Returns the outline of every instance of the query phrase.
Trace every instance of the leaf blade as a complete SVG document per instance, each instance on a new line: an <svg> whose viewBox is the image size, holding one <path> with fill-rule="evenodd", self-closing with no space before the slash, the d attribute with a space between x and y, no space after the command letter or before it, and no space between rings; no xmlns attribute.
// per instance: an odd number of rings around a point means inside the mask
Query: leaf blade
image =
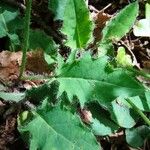
<svg viewBox="0 0 150 150"><path fill-rule="evenodd" d="M95 138L89 130L82 125L78 117L65 110L60 109L59 107L54 107L56 108L47 108L46 110L42 109L37 111L34 116L35 116L33 120L31 120L26 126L25 124L20 126L19 129L21 133L29 132L32 137L31 139L30 137L30 149L31 147L34 149L49 150L49 148L53 149L58 150L61 148L61 150L66 150L66 145L68 150L76 150L80 149L87 150L99 150L99 146ZM40 135L40 136L37 135L41 134Z"/></svg>
<svg viewBox="0 0 150 150"><path fill-rule="evenodd" d="M60 83L59 90L59 97L63 92L67 92L69 100L72 101L74 96L78 97L83 107L84 103L92 100L96 100L102 103L105 103L113 101L116 98L120 96L126 97L130 97L132 95L139 95L139 94L144 92L145 90L138 82L124 72L122 69L112 70L107 66L107 62L108 58L106 57L102 57L95 60L92 60L92 58L87 56L83 56L85 57L78 61L75 61L72 63L64 65L61 69L60 73L57 77L56 80Z"/></svg>

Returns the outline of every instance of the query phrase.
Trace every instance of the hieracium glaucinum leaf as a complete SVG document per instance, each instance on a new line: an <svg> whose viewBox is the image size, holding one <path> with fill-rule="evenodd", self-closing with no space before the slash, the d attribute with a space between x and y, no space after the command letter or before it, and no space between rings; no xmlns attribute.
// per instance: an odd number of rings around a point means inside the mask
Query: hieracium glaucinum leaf
<svg viewBox="0 0 150 150"><path fill-rule="evenodd" d="M57 75L56 79L59 83L59 94L60 96L63 92L67 92L68 97L71 102L73 98L73 96L77 96L81 104L84 105L84 103L89 101L96 100L102 103L105 103L113 101L115 99L120 96L125 97L129 97L137 95L144 93L145 90L143 86L137 82L134 78L130 77L123 69L119 69L111 70L111 72L108 66L108 57L103 57L93 60L90 55L85 54L87 55L83 56L80 60L76 60L70 63L66 63L57 73Z"/></svg>
<svg viewBox="0 0 150 150"><path fill-rule="evenodd" d="M24 136L28 132L30 150L38 150L36 149L45 150L67 150L80 150L78 149L87 150L99 150L101 149L99 144L97 143L96 139L90 130L82 124L78 116L66 110L61 109L58 105L57 107L53 108L47 107L32 113L34 117L29 121L27 118L27 122L25 119L23 123L21 122L23 114L21 116L20 114L19 125L19 130Z"/></svg>

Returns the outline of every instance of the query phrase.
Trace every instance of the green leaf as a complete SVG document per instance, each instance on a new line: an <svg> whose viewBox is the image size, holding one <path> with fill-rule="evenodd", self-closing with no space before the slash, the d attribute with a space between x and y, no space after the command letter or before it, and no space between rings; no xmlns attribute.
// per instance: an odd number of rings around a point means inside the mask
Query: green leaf
<svg viewBox="0 0 150 150"><path fill-rule="evenodd" d="M123 103L118 99L117 100L112 102L110 106L107 108L111 115L112 120L115 122L120 126L125 128L129 128L133 127L136 123L138 119L138 118L137 114L126 105Z"/></svg>
<svg viewBox="0 0 150 150"><path fill-rule="evenodd" d="M129 97L139 95L145 91L144 87L138 83L138 82L128 75L121 69L111 70L108 66L108 58L106 56L93 60L92 59L90 55L85 55L80 60L76 60L71 63L67 63L61 68L57 74L56 80L60 83L59 90L59 94L60 96L63 92L67 92L68 97L71 102L73 100L73 96L77 96L80 101L81 105L83 106L85 102L96 100L100 102L101 103L105 103L113 101L115 99L120 96L127 97Z"/></svg>
<svg viewBox="0 0 150 150"><path fill-rule="evenodd" d="M103 136L110 135L116 132L119 128L119 126L112 121L108 113L109 112L107 112L103 110L102 109L97 103L90 103L88 106L88 108L92 114L93 119L91 125L92 130L95 136L96 135Z"/></svg>
<svg viewBox="0 0 150 150"><path fill-rule="evenodd" d="M130 129L126 129L125 133L126 135L126 140L129 145L136 148L139 147L143 146L144 142L146 138L150 137L150 128L148 126L142 125L144 126L138 126L140 127Z"/></svg>
<svg viewBox="0 0 150 150"><path fill-rule="evenodd" d="M63 24L62 31L66 36L67 34L67 40L66 45L72 48L73 50L79 48L85 48L87 45L92 36L93 25L91 20L90 18L89 11L84 0L67 0L67 3L65 4L65 8Z"/></svg>
<svg viewBox="0 0 150 150"><path fill-rule="evenodd" d="M59 150L80 150L78 149L87 150L99 150L100 148L99 144L97 143L96 139L89 129L82 125L80 119L75 115L74 115L68 111L64 110L63 110L58 106L54 108L47 107L32 113L33 113L34 117L32 120L25 122L19 126L19 130L22 134L30 135L28 136L29 140L30 150L38 150L36 149L45 150L50 150L48 149L54 150L52 149Z"/></svg>
<svg viewBox="0 0 150 150"><path fill-rule="evenodd" d="M114 40L114 41L118 41L119 40L130 30L134 23L138 14L138 9L139 9L137 0L136 2L134 2L130 4L123 9L110 21L108 23L104 29L103 30L103 35L102 42Z"/></svg>
<svg viewBox="0 0 150 150"><path fill-rule="evenodd" d="M69 1L67 0L62 0L64 1L56 0L49 0L48 3L48 8L54 13L55 17L54 19L57 20L63 20L64 18L64 14L67 2Z"/></svg>
<svg viewBox="0 0 150 150"><path fill-rule="evenodd" d="M24 99L25 97L25 93L12 93L0 92L0 98L1 98L6 101L9 101L18 102Z"/></svg>

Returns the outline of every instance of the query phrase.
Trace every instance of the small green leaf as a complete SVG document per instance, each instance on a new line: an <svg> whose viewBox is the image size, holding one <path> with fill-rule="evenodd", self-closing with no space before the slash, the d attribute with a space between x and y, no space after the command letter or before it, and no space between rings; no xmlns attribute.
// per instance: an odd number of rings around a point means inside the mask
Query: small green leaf
<svg viewBox="0 0 150 150"><path fill-rule="evenodd" d="M66 36L67 34L67 40L66 45L72 48L73 50L79 48L81 49L86 47L88 43L92 36L93 26L92 22L90 18L89 11L86 5L85 0L67 0L67 3L65 4L65 8L63 24L62 31Z"/></svg>
<svg viewBox="0 0 150 150"><path fill-rule="evenodd" d="M9 101L18 102L24 99L25 97L25 93L12 93L0 92L0 98L1 98L6 101Z"/></svg>
<svg viewBox="0 0 150 150"><path fill-rule="evenodd" d="M24 135L28 132L29 145L30 149L31 150L38 150L36 149L45 150L61 150L76 150L80 149L85 150L100 150L100 147L96 140L96 139L89 129L82 125L80 120L78 116L73 114L68 111L62 109L58 106L54 108L47 107L32 113L33 113L34 117L32 120L25 122L18 127L19 131Z"/></svg>
<svg viewBox="0 0 150 150"><path fill-rule="evenodd" d="M129 67L133 66L131 56L127 54L126 55L125 48L123 47L119 47L117 53L116 60L118 65L122 67Z"/></svg>
<svg viewBox="0 0 150 150"><path fill-rule="evenodd" d="M130 4L123 9L110 21L108 23L104 29L103 30L103 34L102 43L106 41L108 41L108 42L113 40L116 41L120 40L128 31L129 33L129 31L133 25L135 21L138 14L138 8L139 10L138 3L137 1L135 2L134 2Z"/></svg>
<svg viewBox="0 0 150 150"><path fill-rule="evenodd" d="M143 146L144 142L146 138L150 137L150 127L144 125L142 126L138 126L140 127L130 129L126 129L125 133L126 135L126 140L129 145L136 148Z"/></svg>

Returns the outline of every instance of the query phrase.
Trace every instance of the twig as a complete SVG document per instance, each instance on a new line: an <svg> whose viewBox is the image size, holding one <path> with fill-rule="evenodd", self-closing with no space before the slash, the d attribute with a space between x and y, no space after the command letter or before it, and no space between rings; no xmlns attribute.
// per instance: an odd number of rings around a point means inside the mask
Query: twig
<svg viewBox="0 0 150 150"><path fill-rule="evenodd" d="M105 11L107 9L113 4L111 3L110 2L107 6L100 10L96 9L94 6L90 5L89 4L89 9L96 12L96 13L100 13Z"/></svg>

